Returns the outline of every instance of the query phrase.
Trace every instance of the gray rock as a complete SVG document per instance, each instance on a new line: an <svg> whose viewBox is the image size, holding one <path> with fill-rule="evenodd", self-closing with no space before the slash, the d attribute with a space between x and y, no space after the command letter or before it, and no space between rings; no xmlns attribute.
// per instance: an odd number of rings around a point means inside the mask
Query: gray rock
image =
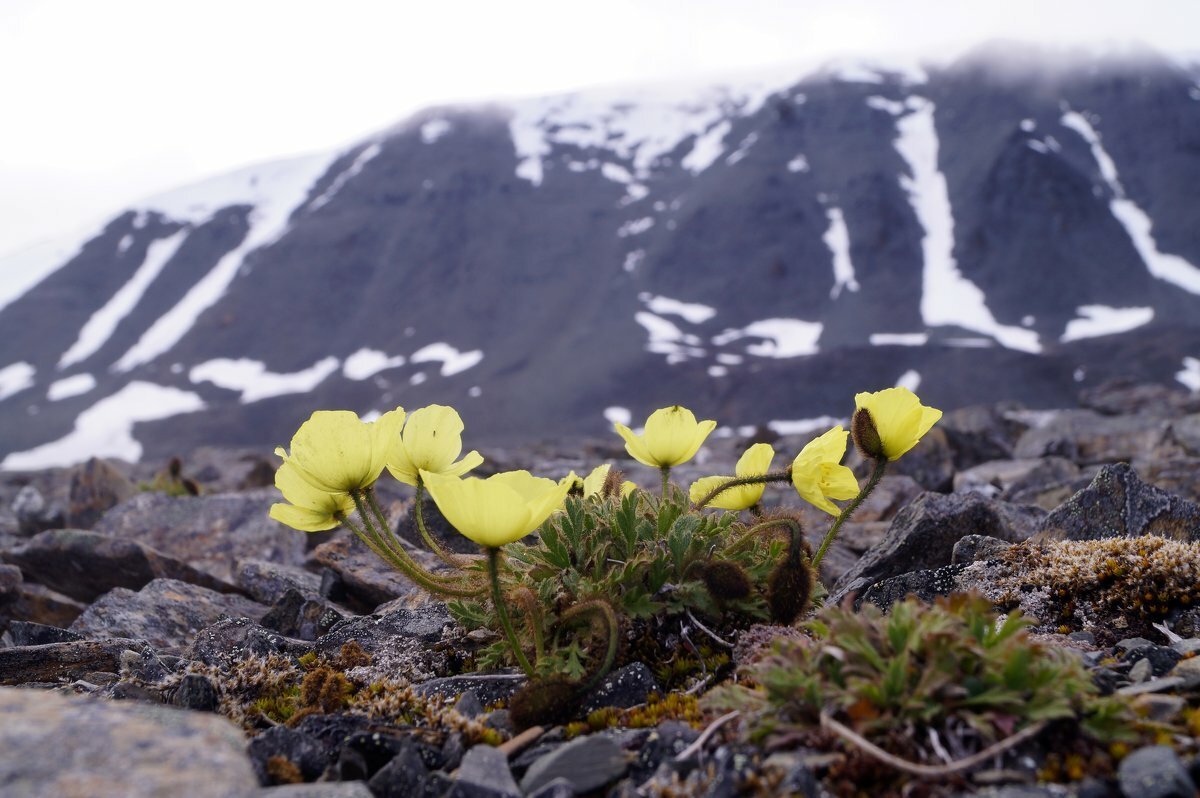
<svg viewBox="0 0 1200 798"><path fill-rule="evenodd" d="M370 780L369 785L376 798L414 798L425 795L425 787L429 779L428 769L417 748L411 741L407 741L389 762L382 767Z"/></svg>
<svg viewBox="0 0 1200 798"><path fill-rule="evenodd" d="M953 564L939 568L915 571L875 582L866 588L855 604L856 608L863 602L870 602L885 610L889 609L893 604L911 595L925 602L932 602L935 598L955 592L959 586L958 578L968 566L957 564Z"/></svg>
<svg viewBox="0 0 1200 798"><path fill-rule="evenodd" d="M268 518L269 506L279 498L275 491L262 490L251 493L172 497L161 493L141 493L108 511L95 526L95 532L138 541L228 582L233 580L238 561L248 558L258 558L291 565L302 565L305 555L305 535Z"/></svg>
<svg viewBox="0 0 1200 798"><path fill-rule="evenodd" d="M276 783L270 772L270 760L277 757L287 761L296 767L306 781L314 780L322 774L331 762L330 749L314 736L285 726L274 726L250 740L247 751L259 780L263 784Z"/></svg>
<svg viewBox="0 0 1200 798"><path fill-rule="evenodd" d="M635 661L606 675L588 694L584 700L584 714L605 707L626 708L646 703L650 693L661 693L662 689L648 667L640 661Z"/></svg>
<svg viewBox="0 0 1200 798"><path fill-rule="evenodd" d="M137 592L122 588L115 588L92 604L71 626L71 630L86 637L100 639L123 637L144 639L163 651L178 653L186 649L200 631L224 617L248 617L258 621L266 613L266 607L239 596L222 594L205 588L171 579L155 579Z"/></svg>
<svg viewBox="0 0 1200 798"><path fill-rule="evenodd" d="M1033 459L988 461L957 473L954 478L954 492L976 492L988 497L998 497L1004 492L1032 484L1048 484L1078 477L1079 469L1072 461L1058 457L1047 457Z"/></svg>
<svg viewBox="0 0 1200 798"><path fill-rule="evenodd" d="M428 594L369 550L356 538L345 533L313 550L310 560L311 564L328 568L340 575L348 597L366 608L371 608L401 598L410 600L416 603L427 603ZM434 565L426 557L425 564Z"/></svg>
<svg viewBox="0 0 1200 798"><path fill-rule="evenodd" d="M1194 798L1197 788L1177 754L1168 746L1151 746L1136 750L1123 759L1118 767L1118 778L1121 791L1126 798Z"/></svg>
<svg viewBox="0 0 1200 798"><path fill-rule="evenodd" d="M415 610L403 609L380 616L365 616L350 618L337 624L315 642L317 653L335 656L344 644L353 640L373 659L361 673L356 670L357 677L371 681L403 671L413 682L442 675L449 669L451 651L437 645L454 625L444 604L436 603Z"/></svg>
<svg viewBox="0 0 1200 798"><path fill-rule="evenodd" d="M1162 444L1167 435L1169 424L1165 419L1148 416L1103 416L1089 410L1068 410L1055 413L1053 420L1043 426L1028 430L1020 437L1014 450L1014 458L1021 459L1058 456L1073 460L1079 464L1097 464L1131 460L1150 455Z"/></svg>
<svg viewBox="0 0 1200 798"><path fill-rule="evenodd" d="M213 712L218 708L219 696L217 691L211 680L200 674L186 674L172 693L171 702L175 706L196 711Z"/></svg>
<svg viewBox="0 0 1200 798"><path fill-rule="evenodd" d="M116 673L120 670L123 653L134 650L139 656L147 650L143 642L127 639L111 639L102 641L82 640L0 649L0 685L16 685L34 683L46 683L78 679L94 672Z"/></svg>
<svg viewBox="0 0 1200 798"><path fill-rule="evenodd" d="M1037 539L1091 540L1115 537L1135 537L1143 535L1153 535L1187 541L1200 541L1200 506L1142 482L1129 465L1121 463L1103 467L1088 487L1073 496L1041 520Z"/></svg>
<svg viewBox="0 0 1200 798"><path fill-rule="evenodd" d="M500 750L491 746L481 744L473 747L466 752L456 774L456 782L481 788L497 798L518 798L522 793L510 771L506 754Z"/></svg>
<svg viewBox="0 0 1200 798"><path fill-rule="evenodd" d="M85 605L42 585L31 582L24 582L14 588L7 604L0 608L0 623L7 619L14 621L26 621L50 626L67 627L86 609Z"/></svg>
<svg viewBox="0 0 1200 798"><path fill-rule="evenodd" d="M305 595L320 595L322 580L320 575L298 566L288 565L256 559L249 559L240 561L234 582L253 599L267 605L273 604L289 590L294 589Z"/></svg>
<svg viewBox="0 0 1200 798"><path fill-rule="evenodd" d="M624 774L628 766L624 752L609 736L595 734L576 739L559 747L535 761L527 770L521 782L521 791L530 793L559 778L566 779L577 793L584 793L601 788Z"/></svg>
<svg viewBox="0 0 1200 798"><path fill-rule="evenodd" d="M1027 429L1028 425L1006 414L1007 410L1016 409L1000 405L975 405L946 412L937 426L944 430L954 458L955 467L962 471L984 462L1011 458L1014 445L1019 436Z"/></svg>
<svg viewBox="0 0 1200 798"><path fill-rule="evenodd" d="M187 653L189 659L211 665L227 665L250 656L263 658L275 654L297 658L312 651L312 643L290 639L272 630L267 629L245 617L222 619L205 628L198 634Z"/></svg>
<svg viewBox="0 0 1200 798"><path fill-rule="evenodd" d="M449 701L454 700L467 691L474 692L484 705L494 704L499 701L508 699L524 685L526 678L523 673L514 673L507 674L482 674L442 677L427 680L415 686L416 693L423 696L440 696Z"/></svg>
<svg viewBox="0 0 1200 798"><path fill-rule="evenodd" d="M32 690L0 688L0 781L8 798L37 798L54 795L86 795L92 798L159 798L170 795L185 795L196 798L229 798L253 793L259 785L244 750L245 740L240 728L218 716L132 702L105 702L86 697Z"/></svg>
<svg viewBox="0 0 1200 798"><path fill-rule="evenodd" d="M49 502L34 485L26 485L18 491L11 505L11 509L17 520L19 535L33 535L44 530L63 526L65 522L65 512L59 504Z"/></svg>
<svg viewBox="0 0 1200 798"><path fill-rule="evenodd" d="M14 565L0 564L0 605L6 604L16 599L19 594L19 590L23 582L23 576L20 568Z"/></svg>
<svg viewBox="0 0 1200 798"><path fill-rule="evenodd" d="M8 561L20 566L29 578L77 600L89 602L116 587L138 590L155 578L168 578L188 582L221 592L237 592L238 588L205 572L165 555L137 541L76 529L55 529L42 532L27 542L4 555Z"/></svg>
<svg viewBox="0 0 1200 798"><path fill-rule="evenodd" d="M1169 418L1200 409L1196 395L1175 386L1169 386L1157 383L1140 382L1128 377L1117 377L1081 391L1078 398L1080 406L1108 415L1141 415L1159 418Z"/></svg>
<svg viewBox="0 0 1200 798"><path fill-rule="evenodd" d="M1150 661L1142 657L1136 661L1130 669L1128 676L1129 680L1133 683L1137 683L1144 682L1151 678L1153 671Z"/></svg>
<svg viewBox="0 0 1200 798"><path fill-rule="evenodd" d="M1165 491L1193 502L1200 502L1200 457L1181 457L1165 455L1160 457L1153 457L1136 461L1132 464L1137 472L1145 482Z"/></svg>
<svg viewBox="0 0 1200 798"><path fill-rule="evenodd" d="M545 784L537 790L529 794L527 798L575 798L578 794L571 783L567 779L559 777Z"/></svg>
<svg viewBox="0 0 1200 798"><path fill-rule="evenodd" d="M1007 541L984 535L966 535L954 544L951 559L951 564L962 564L992 557L1014 544Z"/></svg>
<svg viewBox="0 0 1200 798"><path fill-rule="evenodd" d="M133 496L138 491L132 481L113 464L105 460L94 457L72 470L68 494L67 523L74 527L86 529L92 527L106 511Z"/></svg>
<svg viewBox="0 0 1200 798"><path fill-rule="evenodd" d="M280 597L262 619L263 626L277 631L284 635L302 640L313 641L330 630L338 623L345 620L345 611L316 595L305 595L294 589L290 589Z"/></svg>
<svg viewBox="0 0 1200 798"><path fill-rule="evenodd" d="M67 630L48 625L25 621L12 621L8 627L8 632L14 646L34 646L55 643L82 640L80 636Z"/></svg>
<svg viewBox="0 0 1200 798"><path fill-rule="evenodd" d="M943 494L927 493L920 496L897 515L882 542L863 556L839 581L832 601L836 602L851 589L862 589L880 580L921 569L936 568L950 563L955 543L968 534L984 535L1014 542L1024 540L1032 535L1044 513L1036 508L1010 505L973 494Z"/></svg>
<svg viewBox="0 0 1200 798"><path fill-rule="evenodd" d="M363 781L297 784L263 788L254 794L255 798L378 798L378 794L374 793Z"/></svg>
<svg viewBox="0 0 1200 798"><path fill-rule="evenodd" d="M1193 413L1171 421L1170 427L1170 438L1188 454L1194 456L1200 456L1200 413Z"/></svg>
<svg viewBox="0 0 1200 798"><path fill-rule="evenodd" d="M954 454L950 447L946 433L939 425L930 430L915 447L898 460L890 464L888 472L891 477L906 476L912 479L926 491L948 492L952 487L955 470ZM845 462L861 478L867 477L872 467L870 462L864 461L856 449L852 449Z"/></svg>

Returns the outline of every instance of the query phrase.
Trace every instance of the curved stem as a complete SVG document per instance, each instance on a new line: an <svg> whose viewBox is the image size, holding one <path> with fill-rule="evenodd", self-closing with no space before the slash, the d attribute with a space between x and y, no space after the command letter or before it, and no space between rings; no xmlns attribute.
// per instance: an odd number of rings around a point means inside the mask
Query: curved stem
<svg viewBox="0 0 1200 798"><path fill-rule="evenodd" d="M543 618L535 594L528 588L522 588L516 593L526 617L527 625L534 639L535 658L534 662L535 666L543 660L545 651L544 633L542 627Z"/></svg>
<svg viewBox="0 0 1200 798"><path fill-rule="evenodd" d="M429 573L397 545L393 546L381 536L368 515L360 492L354 490L350 495L364 523L364 530L355 527L344 518L340 519L371 551L394 567L419 586L431 593L443 596L466 597L476 596L481 592L481 588L466 588L459 583L441 579Z"/></svg>
<svg viewBox="0 0 1200 798"><path fill-rule="evenodd" d="M414 511L414 515L419 533L422 539L429 548L437 557L450 566L458 568L462 567L463 561L445 550L429 532L424 520L423 507L423 500L425 491L423 481L418 477L416 487L416 493Z"/></svg>
<svg viewBox="0 0 1200 798"><path fill-rule="evenodd" d="M841 512L831 526L812 560L812 568L819 574L819 565L829 547L835 538L842 525L858 508L879 483L884 474L888 462L887 458L877 458L874 468L867 482L856 497Z"/></svg>
<svg viewBox="0 0 1200 798"><path fill-rule="evenodd" d="M660 466L661 480L661 498L665 501L668 494L670 466Z"/></svg>
<svg viewBox="0 0 1200 798"><path fill-rule="evenodd" d="M574 606L562 613L561 618L563 622L567 622L578 616L589 613L594 613L603 619L608 628L608 642L604 658L599 667L582 687L583 691L591 688L608 673L615 661L619 645L619 623L611 606L605 601L593 599Z"/></svg>
<svg viewBox="0 0 1200 798"><path fill-rule="evenodd" d="M515 658L526 675L532 678L534 674L534 669L526 656L513 628L502 593L499 576L499 549L495 547L487 547L487 565L491 583L493 600L497 615L506 634Z"/></svg>
<svg viewBox="0 0 1200 798"><path fill-rule="evenodd" d="M790 482L792 473L788 470L744 477L732 477L714 488L700 500L695 503L696 509L702 509L710 503L718 496L725 491L735 487L760 484L766 484L776 482Z"/></svg>

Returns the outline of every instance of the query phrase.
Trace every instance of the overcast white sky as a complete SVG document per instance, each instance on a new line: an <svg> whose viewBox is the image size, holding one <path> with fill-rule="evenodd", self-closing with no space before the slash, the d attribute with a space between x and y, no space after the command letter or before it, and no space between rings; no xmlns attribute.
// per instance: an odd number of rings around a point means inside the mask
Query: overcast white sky
<svg viewBox="0 0 1200 798"><path fill-rule="evenodd" d="M1200 0L612 0L584 3L573 0L391 0L204 0L0 0L0 254L77 227L94 225L140 197L257 161L344 145L432 103L553 93L591 85L724 72L853 54L951 56L982 40L998 37L1067 44L1139 40L1169 53L1200 52Z"/></svg>

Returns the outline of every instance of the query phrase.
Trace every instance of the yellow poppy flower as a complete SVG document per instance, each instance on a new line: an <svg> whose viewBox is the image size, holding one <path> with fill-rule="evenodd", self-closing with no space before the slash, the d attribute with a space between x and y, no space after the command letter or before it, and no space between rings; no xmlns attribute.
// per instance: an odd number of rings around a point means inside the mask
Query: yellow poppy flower
<svg viewBox="0 0 1200 798"><path fill-rule="evenodd" d="M880 452L865 452L871 456L882 456L890 460L896 460L915 446L920 439L942 417L942 411L922 405L918 397L909 388L895 387L872 393L860 393L855 396L856 409L867 411L878 435Z"/></svg>
<svg viewBox="0 0 1200 798"><path fill-rule="evenodd" d="M518 540L534 531L561 505L575 478L572 474L560 481L534 477L526 471L503 472L484 479L451 477L422 470L419 475L446 520L466 537L484 547L496 548Z"/></svg>
<svg viewBox="0 0 1200 798"><path fill-rule="evenodd" d="M801 498L831 515L838 516L841 510L829 499L843 500L850 499L859 494L859 487L851 469L839 464L845 452L849 432L839 425L808 443L792 462L791 480Z"/></svg>
<svg viewBox="0 0 1200 798"><path fill-rule="evenodd" d="M752 484L730 488L722 492L706 506L736 511L746 509L760 502L766 484ZM760 476L768 472L775 453L770 444L758 443L748 448L739 459L735 467L735 477ZM691 485L689 495L692 502L696 503L708 495L716 488L731 478L722 476L703 477Z"/></svg>
<svg viewBox="0 0 1200 798"><path fill-rule="evenodd" d="M331 529L339 525L339 516L349 515L355 508L353 500L345 492L327 492L314 487L300 475L298 471L291 463L285 462L278 469L275 476L275 484L282 494L286 502L273 504L269 513L271 518L300 531L313 532Z"/></svg>
<svg viewBox="0 0 1200 798"><path fill-rule="evenodd" d="M629 427L615 422L614 429L626 442L626 451L638 462L654 468L667 468L679 465L691 459L716 426L716 422L712 420L697 422L693 413L687 409L677 405L657 410L646 420L643 436L635 435Z"/></svg>
<svg viewBox="0 0 1200 798"><path fill-rule="evenodd" d="M363 422L355 413L348 411L318 411L313 413L292 438L290 454L280 447L274 451L296 470L296 474L313 487L328 492L345 492L367 488L377 480L384 467L391 442L398 434L405 417L404 409L398 408L384 414L374 422Z"/></svg>
<svg viewBox="0 0 1200 798"><path fill-rule="evenodd" d="M639 489L636 483L626 480L622 482L620 489L620 494L622 499L635 491Z"/></svg>
<svg viewBox="0 0 1200 798"><path fill-rule="evenodd" d="M585 478L577 479L577 484L582 490L584 497L599 495L603 489L607 477L611 468L610 464L603 464L593 469Z"/></svg>
<svg viewBox="0 0 1200 798"><path fill-rule="evenodd" d="M461 476L481 464L484 460L477 451L472 451L456 462L462 448L461 433L465 427L458 413L452 408L440 405L430 405L412 412L398 438L393 441L387 457L387 469L399 481L416 487L419 472L424 471L452 477Z"/></svg>

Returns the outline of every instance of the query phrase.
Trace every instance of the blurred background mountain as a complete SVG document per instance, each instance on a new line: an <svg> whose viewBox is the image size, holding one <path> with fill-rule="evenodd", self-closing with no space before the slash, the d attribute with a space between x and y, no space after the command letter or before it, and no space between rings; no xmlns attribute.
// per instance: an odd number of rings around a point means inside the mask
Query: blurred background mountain
<svg viewBox="0 0 1200 798"><path fill-rule="evenodd" d="M527 99L434 104L347 145L251 166L127 205L90 228L0 255L0 466L21 469L66 464L94 455L159 458L200 445L268 446L284 442L312 409L347 408L366 413L438 402L458 406L474 440L593 436L666 404L683 403L735 434L761 426L792 435L848 415L854 392L903 383L943 409L1008 399L1035 408L1073 404L1078 391L1121 375L1200 390L1200 65L1180 53L1142 45L1071 47L1003 41L922 57L832 58L813 64L581 90Z"/></svg>

